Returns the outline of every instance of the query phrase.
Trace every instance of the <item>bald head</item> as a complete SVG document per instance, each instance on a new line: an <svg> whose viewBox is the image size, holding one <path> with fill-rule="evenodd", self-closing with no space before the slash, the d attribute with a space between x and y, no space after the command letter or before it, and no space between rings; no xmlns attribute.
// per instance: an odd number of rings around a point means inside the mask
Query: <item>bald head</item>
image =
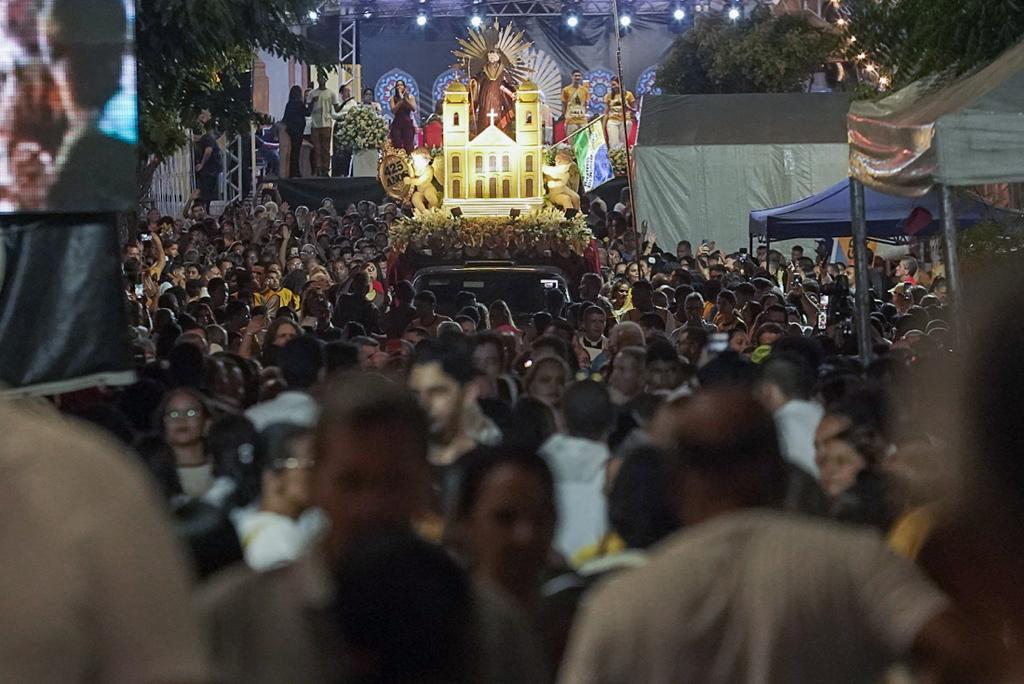
<svg viewBox="0 0 1024 684"><path fill-rule="evenodd" d="M625 321L617 324L613 327L610 333L608 344L609 349L614 353L624 348L634 346L645 347L645 338L643 330L636 322Z"/></svg>

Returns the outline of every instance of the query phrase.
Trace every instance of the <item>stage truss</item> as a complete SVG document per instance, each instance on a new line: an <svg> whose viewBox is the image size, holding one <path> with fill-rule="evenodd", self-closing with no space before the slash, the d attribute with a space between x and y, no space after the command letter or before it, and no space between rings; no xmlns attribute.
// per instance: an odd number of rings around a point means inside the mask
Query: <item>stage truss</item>
<svg viewBox="0 0 1024 684"><path fill-rule="evenodd" d="M320 9L322 14L372 18L389 17L413 17L425 6L419 3L399 0L327 0ZM488 17L534 17L561 16L566 3L555 1L533 0L517 0L505 1L481 1L472 6ZM620 0L620 9L627 8L635 16L668 16L679 4L679 0ZM465 16L470 5L464 0L430 0L429 9L432 16ZM611 0L582 0L573 6L581 16L608 16L612 13ZM693 10L699 5L702 11L721 11L736 3L732 0L684 0L684 5ZM762 0L742 0L746 10L760 4Z"/></svg>

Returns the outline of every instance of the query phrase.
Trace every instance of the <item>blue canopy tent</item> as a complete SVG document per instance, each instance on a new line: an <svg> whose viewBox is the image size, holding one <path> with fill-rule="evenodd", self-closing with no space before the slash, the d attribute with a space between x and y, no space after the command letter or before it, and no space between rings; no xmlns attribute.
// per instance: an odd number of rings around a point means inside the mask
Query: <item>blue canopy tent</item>
<svg viewBox="0 0 1024 684"><path fill-rule="evenodd" d="M793 203L774 208L752 211L749 216L749 232L751 237L770 242L781 240L844 237L852 236L852 220L850 200L849 179L845 179L822 192ZM931 191L920 197L910 198L886 194L865 187L867 234L871 238L882 239L937 235L941 230L939 192ZM957 199L957 216L961 229L971 226L985 218L1001 212L980 201L962 197Z"/></svg>

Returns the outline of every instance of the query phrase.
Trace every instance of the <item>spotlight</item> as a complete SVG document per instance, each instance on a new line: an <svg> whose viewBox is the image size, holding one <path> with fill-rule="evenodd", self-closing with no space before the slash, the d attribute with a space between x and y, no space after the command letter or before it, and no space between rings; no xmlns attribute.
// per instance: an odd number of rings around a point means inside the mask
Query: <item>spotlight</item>
<svg viewBox="0 0 1024 684"><path fill-rule="evenodd" d="M450 209L450 213L453 218L460 218L463 214L461 208L456 206Z"/></svg>
<svg viewBox="0 0 1024 684"><path fill-rule="evenodd" d="M428 21L427 14L425 10L420 10L417 14L415 21L418 27L425 27Z"/></svg>
<svg viewBox="0 0 1024 684"><path fill-rule="evenodd" d="M509 217L513 219L517 219L519 218L521 214L521 210L517 208L512 208L509 212Z"/></svg>
<svg viewBox="0 0 1024 684"><path fill-rule="evenodd" d="M472 28L477 29L483 26L483 13L477 5L478 3L474 2L472 7L469 10L469 17L467 21Z"/></svg>
<svg viewBox="0 0 1024 684"><path fill-rule="evenodd" d="M362 14L362 17L367 20L372 18L373 14L371 10L369 9L365 9Z"/></svg>
<svg viewBox="0 0 1024 684"><path fill-rule="evenodd" d="M741 11L738 7L732 6L728 11L728 19L735 21L739 19L741 15Z"/></svg>
<svg viewBox="0 0 1024 684"><path fill-rule="evenodd" d="M685 19L686 15L685 9L682 7L676 7L673 11L672 17L674 21L679 22L683 21Z"/></svg>
<svg viewBox="0 0 1024 684"><path fill-rule="evenodd" d="M319 17L318 12L314 10L310 10L307 14L308 19L313 22L317 21Z"/></svg>
<svg viewBox="0 0 1024 684"><path fill-rule="evenodd" d="M619 19L620 26L623 28L628 28L631 24L631 16L628 14L622 14Z"/></svg>
<svg viewBox="0 0 1024 684"><path fill-rule="evenodd" d="M580 22L580 8L579 3L575 2L563 2L562 15L564 25L571 30L573 30L577 28Z"/></svg>

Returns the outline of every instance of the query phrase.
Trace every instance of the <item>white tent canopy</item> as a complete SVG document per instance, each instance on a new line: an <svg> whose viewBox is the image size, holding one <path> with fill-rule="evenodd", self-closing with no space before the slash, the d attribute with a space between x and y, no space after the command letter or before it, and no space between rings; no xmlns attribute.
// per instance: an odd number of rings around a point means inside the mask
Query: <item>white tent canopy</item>
<svg viewBox="0 0 1024 684"><path fill-rule="evenodd" d="M636 217L654 230L663 246L679 240L713 240L723 249L734 249L747 244L749 211L787 204L821 191L847 176L848 155L846 121L849 99L845 94L788 94L645 96L635 155L636 170L634 196Z"/></svg>
<svg viewBox="0 0 1024 684"><path fill-rule="evenodd" d="M938 184L954 186L1015 182L1024 182L1024 45L1023 41L984 68L940 88L936 77L922 80L878 102L857 102L851 107L848 118L850 138L850 174L867 186L886 193L920 197Z"/></svg>

